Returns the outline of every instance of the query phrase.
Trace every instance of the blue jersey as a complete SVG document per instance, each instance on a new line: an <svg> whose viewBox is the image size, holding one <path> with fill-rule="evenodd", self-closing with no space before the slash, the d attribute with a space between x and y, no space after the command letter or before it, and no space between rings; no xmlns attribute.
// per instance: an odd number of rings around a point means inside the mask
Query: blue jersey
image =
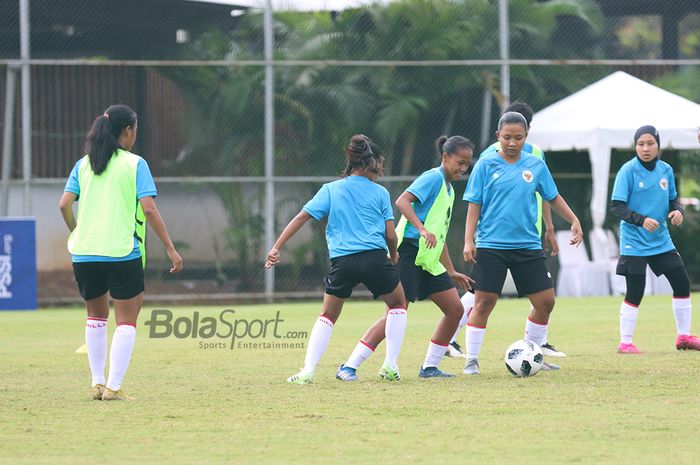
<svg viewBox="0 0 700 465"><path fill-rule="evenodd" d="M540 250L542 247L536 224L538 215L538 209L535 195L537 191L545 201L551 201L559 194L551 174L543 160L523 153L516 163L510 164L495 152L481 157L477 162L469 178L463 199L468 202L481 205L481 213L477 227L476 242L477 248Z"/></svg>
<svg viewBox="0 0 700 465"><path fill-rule="evenodd" d="M659 222L659 228L653 232L648 232L642 227L624 221L620 221L620 255L647 256L663 253L675 249L674 245L670 236L666 220L669 210L669 203L677 197L674 174L672 168L668 163L658 160L653 171L647 171L635 155L635 158L625 163L617 173L612 194L612 200L622 201L626 203L629 209L638 213L645 217L649 217Z"/></svg>
<svg viewBox="0 0 700 465"><path fill-rule="evenodd" d="M350 176L324 185L302 209L318 221L327 218L326 237L330 258L334 258L370 250L387 249L386 240L386 222L394 219L389 193L385 188L363 176Z"/></svg>
<svg viewBox="0 0 700 465"><path fill-rule="evenodd" d="M425 222L427 215L439 193L443 184L446 183L448 194L451 189L450 183L446 181L444 171L441 166L424 172L417 178L413 182L406 190L418 199L412 203L413 208L419 220L423 223ZM420 235L417 229L409 222L407 222L404 237L411 239L418 239Z"/></svg>
<svg viewBox="0 0 700 465"><path fill-rule="evenodd" d="M156 187L151 173L146 161L142 157L138 162L136 176L136 190L137 196L135 202L146 196L157 197L157 192ZM98 261L102 262L123 261L131 260L141 257L141 253L138 244L138 240L134 236L134 248L129 254L123 257L112 257L88 255L72 255L72 260L74 263L87 262L94 262ZM78 175L81 164L85 158L80 158L72 169L66 184L64 191L76 194L79 199L80 193L80 186L78 180Z"/></svg>

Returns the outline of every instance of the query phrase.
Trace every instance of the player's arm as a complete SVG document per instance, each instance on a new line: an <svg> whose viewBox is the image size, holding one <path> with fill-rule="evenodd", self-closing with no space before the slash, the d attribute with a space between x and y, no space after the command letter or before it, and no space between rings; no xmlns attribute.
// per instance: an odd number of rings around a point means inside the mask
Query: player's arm
<svg viewBox="0 0 700 465"><path fill-rule="evenodd" d="M396 233L394 222L393 220L389 220L385 222L385 232L386 242L389 252L391 262L395 265L398 261L399 257L397 249L398 241L398 237Z"/></svg>
<svg viewBox="0 0 700 465"><path fill-rule="evenodd" d="M440 260L441 264L446 268L448 275L459 287L463 289L470 290L473 280L467 276L463 274L456 271L455 269L448 250L446 242L441 253Z"/></svg>
<svg viewBox="0 0 700 465"><path fill-rule="evenodd" d="M412 203L418 200L417 196L405 190L398 198L395 203L401 213L416 229L425 240L427 248L432 248L436 246L436 237L424 227L423 223L420 221L413 208Z"/></svg>
<svg viewBox="0 0 700 465"><path fill-rule="evenodd" d="M154 197L150 196L144 196L138 200L148 223L163 244L166 250L168 256L172 263L170 273L176 273L182 270L183 266L183 260L177 251L168 233L167 229L156 205Z"/></svg>
<svg viewBox="0 0 700 465"><path fill-rule="evenodd" d="M476 254L475 237L476 227L480 216L481 208L480 204L469 202L466 220L465 231L465 243L463 252L464 260L467 262L471 262L476 263Z"/></svg>
<svg viewBox="0 0 700 465"><path fill-rule="evenodd" d="M668 217L671 221L674 226L679 226L682 224L684 217L684 212L680 204L679 198L677 197L669 202L669 210Z"/></svg>
<svg viewBox="0 0 700 465"><path fill-rule="evenodd" d="M59 202L59 207L64 221L68 228L71 232L75 229L76 225L76 221L72 207L74 202L77 198L77 194L70 192L64 192Z"/></svg>
<svg viewBox="0 0 700 465"><path fill-rule="evenodd" d="M553 256L557 255L559 249L555 231L552 218L551 209L549 202L542 201L542 212L546 230L545 233L545 246L546 250L550 251L551 255Z"/></svg>
<svg viewBox="0 0 700 465"><path fill-rule="evenodd" d="M311 218L310 214L303 210L302 210L290 221L268 253L266 259L265 268L270 268L279 262L279 256L281 247Z"/></svg>
<svg viewBox="0 0 700 465"><path fill-rule="evenodd" d="M557 214L571 225L572 238L570 242L571 245L579 245L583 239L583 235L579 219L577 217L560 194L558 194L555 198L549 201L552 208Z"/></svg>

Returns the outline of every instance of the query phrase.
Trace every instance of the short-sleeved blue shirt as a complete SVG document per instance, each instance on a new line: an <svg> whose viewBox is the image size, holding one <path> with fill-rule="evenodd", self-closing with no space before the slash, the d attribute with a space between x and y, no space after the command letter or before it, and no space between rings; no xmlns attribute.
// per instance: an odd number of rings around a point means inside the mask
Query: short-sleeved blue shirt
<svg viewBox="0 0 700 465"><path fill-rule="evenodd" d="M672 168L668 163L658 160L653 171L648 171L636 157L625 163L617 173L611 199L625 202L629 209L659 222L659 228L653 232L648 232L642 227L620 220L620 254L634 256L649 256L666 252L675 249L669 232L666 219L669 212L669 202L677 197L674 174Z"/></svg>
<svg viewBox="0 0 700 465"><path fill-rule="evenodd" d="M441 166L426 171L413 181L413 183L405 190L413 195L418 199L412 205L419 220L424 223L427 217L428 212L432 207L443 185L446 181L444 171ZM408 221L404 233L404 237L410 239L418 239L420 235L417 229ZM452 186L447 181L448 193Z"/></svg>
<svg viewBox="0 0 700 465"><path fill-rule="evenodd" d="M157 197L157 190L151 173L147 163L142 157L137 163L136 183L137 201L144 197L150 196ZM134 249L126 257L115 257L84 255L72 255L72 260L74 263L87 262L95 262L126 261L141 257L138 240L134 237ZM80 166L84 159L84 157L77 161L72 170L67 181L64 191L73 193L80 197L80 187L78 177Z"/></svg>
<svg viewBox="0 0 700 465"><path fill-rule="evenodd" d="M542 246L536 225L538 211L535 192L539 192L544 200L551 201L559 194L551 174L543 160L521 152L521 157L514 165L507 162L495 152L481 157L476 163L468 181L463 200L481 205L481 213L477 227L476 246L479 248L540 250Z"/></svg>
<svg viewBox="0 0 700 465"><path fill-rule="evenodd" d="M363 176L350 176L324 185L302 209L319 222L327 217L326 236L330 259L370 250L387 250L386 239L386 222L394 219L389 192L382 186Z"/></svg>

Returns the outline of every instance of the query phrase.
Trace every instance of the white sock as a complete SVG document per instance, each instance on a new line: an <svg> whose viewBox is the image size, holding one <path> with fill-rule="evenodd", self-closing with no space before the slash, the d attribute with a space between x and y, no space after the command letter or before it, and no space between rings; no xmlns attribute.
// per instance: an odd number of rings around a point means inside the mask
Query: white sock
<svg viewBox="0 0 700 465"><path fill-rule="evenodd" d="M386 349L386 355L384 364L389 366L393 369L397 369L397 361L402 345L407 324L407 313L406 309L400 308L388 309L385 327Z"/></svg>
<svg viewBox="0 0 700 465"><path fill-rule="evenodd" d="M691 327L692 307L691 302L689 297L685 298L678 298L674 297L672 300L672 304L678 335L691 335Z"/></svg>
<svg viewBox="0 0 700 465"><path fill-rule="evenodd" d="M433 367L437 367L443 358L447 350L448 344L443 345L431 340L426 355L422 368Z"/></svg>
<svg viewBox="0 0 700 465"><path fill-rule="evenodd" d="M92 375L92 385L100 384L105 385L105 370L107 351L107 319L88 317L86 322L85 333L86 346L88 355L89 363Z"/></svg>
<svg viewBox="0 0 700 465"><path fill-rule="evenodd" d="M545 329L544 335L543 337L541 346L546 345L548 342L548 324L547 327ZM534 306L531 305L530 312L531 312L534 310ZM527 333L527 325L526 327L526 335Z"/></svg>
<svg viewBox="0 0 700 465"><path fill-rule="evenodd" d="M620 333L621 343L625 343L627 344L632 343L635 328L638 314L638 306L635 306L623 301L620 308L619 318L620 320Z"/></svg>
<svg viewBox="0 0 700 465"><path fill-rule="evenodd" d="M529 318L526 321L526 326L525 335L524 339L532 342L540 346L542 345L545 338L546 333L548 325L547 323L543 324L535 322Z"/></svg>
<svg viewBox="0 0 700 465"><path fill-rule="evenodd" d="M467 358L478 358L481 346L483 342L486 328L474 326L467 324L466 335L465 334L466 341L465 339L467 354Z"/></svg>
<svg viewBox="0 0 700 465"><path fill-rule="evenodd" d="M307 374L313 375L320 359L324 353L327 347L331 337L334 325L332 321L326 317L321 315L317 320L313 327L309 338L304 367L302 371Z"/></svg>
<svg viewBox="0 0 700 465"><path fill-rule="evenodd" d="M129 365L135 341L136 329L133 325L123 324L118 326L115 330L111 344L109 374L106 387L115 391L119 390Z"/></svg>
<svg viewBox="0 0 700 465"><path fill-rule="evenodd" d="M458 327L450 342L451 343L457 341L458 334L462 327L466 325L468 318L469 314L472 310L475 298L473 293L468 292L460 298L462 303L464 310L462 317L458 325Z"/></svg>
<svg viewBox="0 0 700 465"><path fill-rule="evenodd" d="M358 369L365 360L375 351L376 347L374 348L362 340L360 340L344 365L351 368Z"/></svg>

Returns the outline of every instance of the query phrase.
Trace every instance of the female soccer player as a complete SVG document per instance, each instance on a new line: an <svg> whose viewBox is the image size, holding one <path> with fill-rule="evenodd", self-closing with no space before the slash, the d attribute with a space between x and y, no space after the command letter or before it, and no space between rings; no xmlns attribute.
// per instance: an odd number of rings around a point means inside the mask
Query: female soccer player
<svg viewBox="0 0 700 465"><path fill-rule="evenodd" d="M425 378L454 376L439 369L438 365L446 353L450 341L458 326L463 310L454 282L466 289L470 288L469 277L455 271L445 243L454 201L454 190L449 181L459 179L467 170L473 155L473 142L461 136L442 136L436 140L437 151L441 158L441 165L421 174L395 202L403 216L397 227L399 236L399 268L401 280L407 301L412 302L429 298L439 307L443 314L430 342L424 362L419 371L419 376ZM349 381L357 379L356 370L365 359L371 354L383 338L384 320L379 320L366 332L345 364L341 366L336 375L338 379ZM380 372L381 377L391 380L399 380L399 372L390 370L385 362Z"/></svg>
<svg viewBox="0 0 700 465"><path fill-rule="evenodd" d="M86 139L86 155L77 162L71 172L59 204L64 221L71 232L68 241L68 249L71 253L76 282L87 309L86 344L92 377L92 398L99 400L123 400L127 398L120 387L129 364L135 340L137 318L143 302L144 285L141 250L139 244L144 239L137 234L139 218L143 214L165 247L172 263L171 274L182 270L183 262L172 242L154 201L157 191L147 164L141 157L131 153L137 134L137 114L126 105L113 105L95 119ZM107 327L110 295L114 303L117 324L111 344L109 374L105 384L105 369L107 349ZM78 199L77 220L73 213L72 205Z"/></svg>
<svg viewBox="0 0 700 465"><path fill-rule="evenodd" d="M384 157L380 149L374 142L364 135L354 135L345 149L346 166L342 179L323 185L317 193L289 223L268 253L265 267L269 268L279 263L280 249L310 218L320 221L327 218L326 237L331 263L330 273L324 280L326 288L323 301L323 309L310 334L304 366L300 372L288 378L288 383L307 384L313 382L315 369L329 342L334 326L346 299L350 297L354 287L361 282L377 297L382 297L388 308L386 314L386 331L388 366L394 371L399 371L396 365L406 327L406 309L403 290L394 264L398 261L397 240L389 194L385 188L374 182L382 173Z"/></svg>
<svg viewBox="0 0 700 465"><path fill-rule="evenodd" d="M612 196L612 212L620 218L620 256L616 270L617 274L625 276L627 288L625 298L620 309L620 343L617 351L622 354L638 354L642 352L632 343L640 303L644 294L647 264L657 276L665 275L673 290L672 306L677 328L676 346L678 350L700 350L700 339L690 334L692 308L690 298L690 283L684 264L671 239L667 224L667 217L673 226L680 226L683 221L683 213L679 204L672 166L658 159L660 140L659 132L652 126L642 126L634 134L636 156L621 167L616 176Z"/></svg>
<svg viewBox="0 0 700 465"><path fill-rule="evenodd" d="M478 357L489 316L496 304L509 268L519 294L527 295L533 307L528 317L525 338L541 346L546 333L549 317L554 307L555 297L552 282L536 225L537 211L535 192L539 193L562 218L572 225L572 245L578 245L582 240L582 232L579 220L559 194L550 172L542 159L522 154L528 131L527 121L519 112L505 112L500 119L496 135L501 149L479 159L472 172L463 199L469 203L466 221L464 255L465 261L474 263L472 277L475 281L475 302L467 322L467 361L464 374L479 374Z"/></svg>

